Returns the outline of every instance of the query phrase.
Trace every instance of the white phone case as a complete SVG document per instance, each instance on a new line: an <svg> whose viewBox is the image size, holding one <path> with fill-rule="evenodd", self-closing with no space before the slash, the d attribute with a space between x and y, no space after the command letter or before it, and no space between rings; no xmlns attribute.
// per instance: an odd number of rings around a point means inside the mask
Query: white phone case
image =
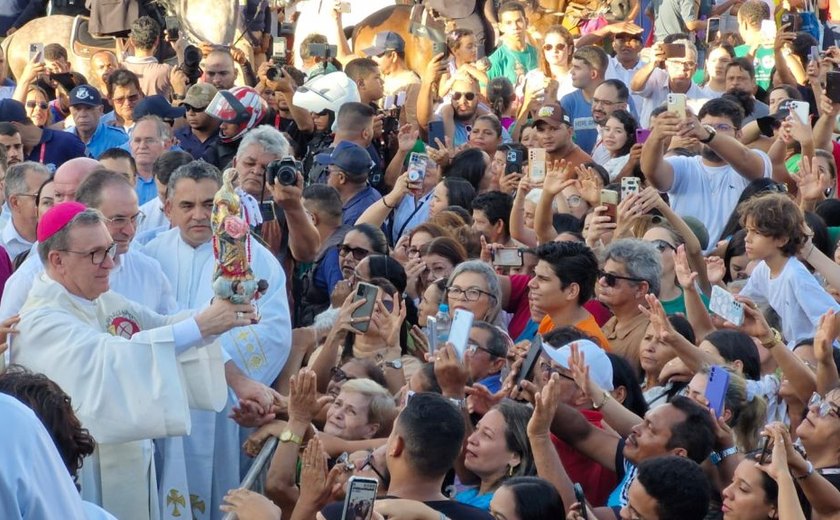
<svg viewBox="0 0 840 520"><path fill-rule="evenodd" d="M712 289L709 309L714 313L737 326L742 326L744 315L743 305L739 302L735 300L733 295L719 286L715 285Z"/></svg>
<svg viewBox="0 0 840 520"><path fill-rule="evenodd" d="M470 332L474 318L473 312L462 309L456 309L452 321L448 338L448 341L453 345L460 360L464 360Z"/></svg>

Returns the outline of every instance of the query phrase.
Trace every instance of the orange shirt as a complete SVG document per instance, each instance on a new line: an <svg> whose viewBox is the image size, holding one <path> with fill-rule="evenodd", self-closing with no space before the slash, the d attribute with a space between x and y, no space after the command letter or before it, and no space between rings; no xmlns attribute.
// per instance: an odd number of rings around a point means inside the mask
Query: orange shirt
<svg viewBox="0 0 840 520"><path fill-rule="evenodd" d="M597 341L603 349L610 352L610 346L609 342L592 315L588 313L588 317L575 324L574 327L591 336ZM538 328L539 334L545 334L556 328L550 316L546 315L541 321Z"/></svg>

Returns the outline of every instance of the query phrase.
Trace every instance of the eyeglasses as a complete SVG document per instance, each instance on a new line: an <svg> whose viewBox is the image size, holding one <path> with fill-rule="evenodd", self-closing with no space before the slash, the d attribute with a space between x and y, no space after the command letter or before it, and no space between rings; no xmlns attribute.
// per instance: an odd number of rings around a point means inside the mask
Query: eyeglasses
<svg viewBox="0 0 840 520"><path fill-rule="evenodd" d="M696 66L696 62L690 61L679 61L671 59L666 59L666 64L670 65L676 68L690 69Z"/></svg>
<svg viewBox="0 0 840 520"><path fill-rule="evenodd" d="M672 244L664 240L658 239L651 242L657 249L661 253L662 253L669 249L676 251L676 247Z"/></svg>
<svg viewBox="0 0 840 520"><path fill-rule="evenodd" d="M473 92L453 92L451 98L454 101L459 101L462 96L468 101L473 101L477 95Z"/></svg>
<svg viewBox="0 0 840 520"><path fill-rule="evenodd" d="M90 252L85 252L69 250L58 250L61 251L81 255L90 256L92 263L97 266L101 266L105 261L106 258L114 259L116 255L117 245L116 243L112 243L107 249L100 249Z"/></svg>
<svg viewBox="0 0 840 520"><path fill-rule="evenodd" d="M602 277L605 281L607 286L612 287L616 285L618 280L624 280L638 283L646 281L640 278L619 275L599 270L598 275L600 280Z"/></svg>
<svg viewBox="0 0 840 520"><path fill-rule="evenodd" d="M477 301L481 296L483 294L495 299L495 296L491 293L480 289L476 287L470 287L465 289L455 286L449 286L446 290L449 298L465 299L466 301L471 302Z"/></svg>
<svg viewBox="0 0 840 520"><path fill-rule="evenodd" d="M497 357L501 357L490 350L475 343L470 342L467 346L467 350L471 355L475 355L479 350L485 352L492 357L499 358Z"/></svg>
<svg viewBox="0 0 840 520"><path fill-rule="evenodd" d="M623 102L619 101L610 101L593 98L592 102L592 106L596 105L597 104L609 108Z"/></svg>
<svg viewBox="0 0 840 520"><path fill-rule="evenodd" d="M37 107L43 110L46 110L49 106L47 102L46 102L27 101L25 105L28 109L33 109Z"/></svg>
<svg viewBox="0 0 840 520"><path fill-rule="evenodd" d="M20 193L21 194L16 194L12 196L21 197L31 197L37 200L38 194Z"/></svg>
<svg viewBox="0 0 840 520"><path fill-rule="evenodd" d="M560 377L574 382L574 378L566 374L559 369L553 366L549 362L541 361L541 370L550 377L551 374L556 374Z"/></svg>
<svg viewBox="0 0 840 520"><path fill-rule="evenodd" d="M190 111L196 113L201 113L205 111L206 107L201 107L201 108L188 105L185 104L181 106L185 107L186 111Z"/></svg>
<svg viewBox="0 0 840 520"><path fill-rule="evenodd" d="M408 248L407 253L407 254L409 258L412 258L417 257L421 255L421 249L416 247L412 247Z"/></svg>
<svg viewBox="0 0 840 520"><path fill-rule="evenodd" d="M373 450L368 449L365 457L358 465L350 461L348 452L343 452L336 460L336 465L343 465L346 471L362 471L369 467L377 476L387 488L390 479L389 479L378 470L373 464Z"/></svg>
<svg viewBox="0 0 840 520"><path fill-rule="evenodd" d="M343 257L348 255L348 254L352 253L354 260L360 261L370 254L370 251L363 248L357 247L352 247L348 245L344 244L340 244L336 246L338 250L339 255Z"/></svg>
<svg viewBox="0 0 840 520"><path fill-rule="evenodd" d="M124 217L120 216L109 219L107 219L110 223L120 228L124 227L130 223L132 226L136 226L138 219L144 216L143 211L139 211L132 216L128 217Z"/></svg>
<svg viewBox="0 0 840 520"><path fill-rule="evenodd" d="M579 207L583 200L581 196L577 195L571 195L566 199L567 203L570 207Z"/></svg>
<svg viewBox="0 0 840 520"><path fill-rule="evenodd" d="M333 382L340 383L346 381L352 380L357 378L350 376L344 371L339 367L335 366L330 369L330 378Z"/></svg>
<svg viewBox="0 0 840 520"><path fill-rule="evenodd" d="M140 94L136 94L125 97L115 98L111 100L114 105L121 105L127 103L133 103L137 102L140 98Z"/></svg>
<svg viewBox="0 0 840 520"><path fill-rule="evenodd" d="M565 50L568 46L564 43L559 43L554 45L550 44L544 44L542 49L546 52L550 52L554 50L561 51Z"/></svg>
<svg viewBox="0 0 840 520"><path fill-rule="evenodd" d="M824 418L829 415L832 415L840 419L840 407L824 399L816 392L814 392L808 402L808 409L815 408L819 417Z"/></svg>

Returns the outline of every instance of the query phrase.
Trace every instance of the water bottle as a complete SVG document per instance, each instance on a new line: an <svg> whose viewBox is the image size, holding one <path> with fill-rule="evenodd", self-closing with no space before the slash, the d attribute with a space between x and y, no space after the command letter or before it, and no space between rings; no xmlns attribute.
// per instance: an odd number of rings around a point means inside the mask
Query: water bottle
<svg viewBox="0 0 840 520"><path fill-rule="evenodd" d="M437 347L442 348L448 339L451 322L449 314L449 309L447 304L440 304L438 313L436 315L436 331Z"/></svg>

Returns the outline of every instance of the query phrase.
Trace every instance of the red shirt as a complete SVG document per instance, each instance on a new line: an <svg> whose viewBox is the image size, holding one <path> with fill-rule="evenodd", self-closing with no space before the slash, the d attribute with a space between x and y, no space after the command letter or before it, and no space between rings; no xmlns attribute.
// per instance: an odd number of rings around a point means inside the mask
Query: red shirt
<svg viewBox="0 0 840 520"><path fill-rule="evenodd" d="M512 318L508 325L508 333L511 338L516 339L522 333L531 317L528 296L528 284L531 278L529 275L509 275L511 290L510 297L507 305L504 309L506 312L513 313Z"/></svg>

